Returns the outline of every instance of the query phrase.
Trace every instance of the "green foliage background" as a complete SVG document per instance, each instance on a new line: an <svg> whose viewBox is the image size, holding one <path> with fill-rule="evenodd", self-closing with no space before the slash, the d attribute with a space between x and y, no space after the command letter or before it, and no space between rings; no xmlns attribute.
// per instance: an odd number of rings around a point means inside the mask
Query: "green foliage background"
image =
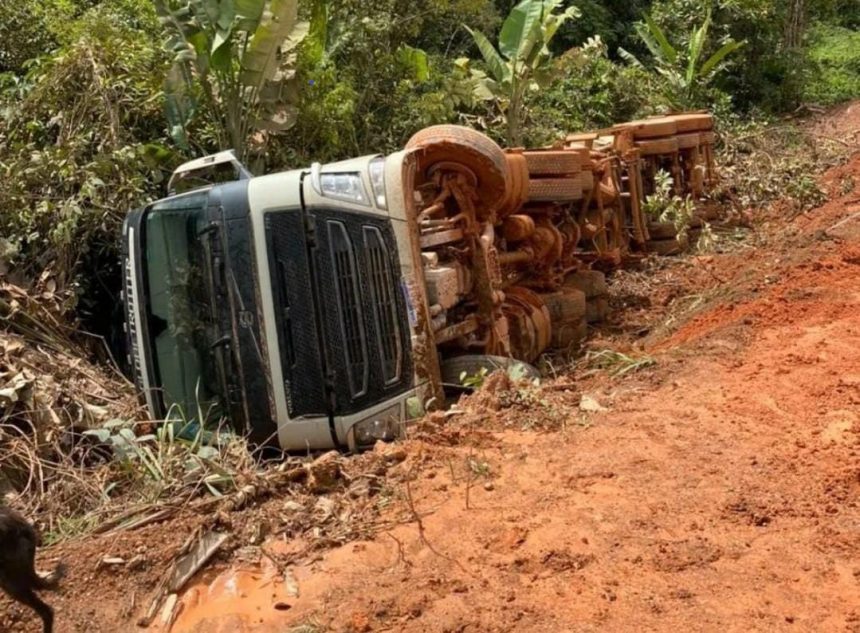
<svg viewBox="0 0 860 633"><path fill-rule="evenodd" d="M0 0L0 209L0 256L26 279L50 268L62 284L77 290L82 315L92 311L119 282L115 265L121 221L127 210L162 195L165 176L180 161L218 149L213 128L203 119L189 130L191 150L183 153L170 141L163 112L163 80L170 61L162 47L165 37L150 0ZM802 103L830 104L860 96L860 1L848 0L579 0L582 17L566 24L552 43L554 81L527 98L526 137L530 144L550 143L564 134L662 110L658 76L621 60L619 46L646 60L648 53L635 34L635 24L647 10L680 48L710 9L714 19L706 56L730 38L747 42L710 87L709 99L718 112L742 118L748 113L773 115L793 110ZM440 122L464 122L501 139L505 123L488 104L475 98L467 73L455 60L468 56L478 68L480 56L464 25L485 33L493 42L513 0L329 0L325 32L300 49L297 72L299 117L295 128L266 142L262 168L274 170L399 149L417 129ZM315 3L299 4L307 20Z"/></svg>

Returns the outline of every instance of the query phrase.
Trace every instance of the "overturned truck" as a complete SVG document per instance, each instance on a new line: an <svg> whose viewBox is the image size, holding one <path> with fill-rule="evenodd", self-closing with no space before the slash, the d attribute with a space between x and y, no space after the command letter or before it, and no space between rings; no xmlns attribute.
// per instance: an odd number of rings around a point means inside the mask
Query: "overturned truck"
<svg viewBox="0 0 860 633"><path fill-rule="evenodd" d="M185 164L174 173L168 197L129 214L124 225L124 296L131 367L153 418L206 422L227 419L255 443L294 450L363 446L398 435L404 421L443 401L443 385L486 364L504 364L508 358L531 363L548 348L572 348L585 339L588 323L605 319L608 309L606 284L602 272L649 243L648 225L639 208L657 152L640 137L647 122L542 150L504 150L480 132L457 126L435 126L417 133L402 151L253 178L229 151ZM691 159L669 141L658 148L669 150L662 160L678 170L678 186L703 188L708 177L701 141ZM707 132L713 124L699 116L697 125Z"/></svg>

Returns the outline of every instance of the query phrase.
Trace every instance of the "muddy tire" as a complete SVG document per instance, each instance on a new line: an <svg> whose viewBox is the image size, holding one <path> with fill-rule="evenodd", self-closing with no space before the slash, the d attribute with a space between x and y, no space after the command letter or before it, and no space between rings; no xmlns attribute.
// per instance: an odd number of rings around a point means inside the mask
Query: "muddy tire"
<svg viewBox="0 0 860 633"><path fill-rule="evenodd" d="M646 246L649 253L665 256L678 255L683 251L683 246L674 238L669 239L661 239L659 240L653 239L647 242Z"/></svg>
<svg viewBox="0 0 860 633"><path fill-rule="evenodd" d="M670 118L674 120L679 134L694 132L707 131L713 129L714 125L714 119L712 115L703 113L692 113L686 114L673 115Z"/></svg>
<svg viewBox="0 0 860 633"><path fill-rule="evenodd" d="M580 152L572 150L538 150L524 152L523 155L527 163L530 176L555 176L572 175L578 173L582 167L582 158Z"/></svg>
<svg viewBox="0 0 860 633"><path fill-rule="evenodd" d="M571 178L530 178L528 188L529 192L528 199L535 202L571 202L582 199L583 195L582 182L578 176Z"/></svg>
<svg viewBox="0 0 860 633"><path fill-rule="evenodd" d="M604 296L608 294L608 285L604 274L600 271L588 270L583 270L569 275L565 280L563 286L570 288L575 288L583 292L588 300L600 296Z"/></svg>
<svg viewBox="0 0 860 633"><path fill-rule="evenodd" d="M480 373L482 368L486 368L488 373L492 373L498 370L505 370L513 380L519 379L532 380L540 377L540 372L532 365L512 358L490 355L479 355L473 354L453 357L444 360L441 365L442 382L447 386L458 387L462 385L460 377L465 371L467 376L473 376Z"/></svg>
<svg viewBox="0 0 860 633"><path fill-rule="evenodd" d="M700 135L700 144L707 145L713 145L716 141L716 134L713 132L701 132Z"/></svg>
<svg viewBox="0 0 860 633"><path fill-rule="evenodd" d="M700 207L696 212L697 217L706 222L713 222L721 219L723 215L722 209L716 204L709 204Z"/></svg>
<svg viewBox="0 0 860 633"><path fill-rule="evenodd" d="M565 141L566 146L575 147L584 146L589 150L593 145L594 141L598 138L598 133L587 132L585 133L577 133L566 136Z"/></svg>
<svg viewBox="0 0 860 633"><path fill-rule="evenodd" d="M655 241L660 240L676 239L678 231L673 222L653 222L648 225L648 233L651 239Z"/></svg>
<svg viewBox="0 0 860 633"><path fill-rule="evenodd" d="M605 296L598 296L588 301L586 307L586 320L589 324L602 322L606 320L609 315L610 310L608 298Z"/></svg>
<svg viewBox="0 0 860 633"><path fill-rule="evenodd" d="M541 298L548 309L553 330L559 325L579 322L585 316L587 299L584 292L576 288L568 287L560 291L541 295Z"/></svg>
<svg viewBox="0 0 860 633"><path fill-rule="evenodd" d="M528 199L528 191L529 173L525 157L520 153L507 153L506 158L508 173L508 190L505 198L499 208L499 217L503 218L509 215L516 213Z"/></svg>
<svg viewBox="0 0 860 633"><path fill-rule="evenodd" d="M674 136L678 131L676 123L672 118L666 117L655 117L657 118L640 120L624 124L621 127L632 130L633 138L637 140L642 139L652 139Z"/></svg>
<svg viewBox="0 0 860 633"><path fill-rule="evenodd" d="M503 151L493 140L478 131L461 126L451 125L439 125L426 128L415 134L406 145L406 149L415 151L418 157L419 168L424 174L437 163L450 162L461 164L473 172L477 179L477 193L484 210L492 210L506 197L508 186L508 165Z"/></svg>
<svg viewBox="0 0 860 633"><path fill-rule="evenodd" d="M687 134L680 134L674 137L678 143L679 149L692 149L698 147L700 143L700 133L689 133Z"/></svg>
<svg viewBox="0 0 860 633"><path fill-rule="evenodd" d="M552 348L564 351L572 351L583 343L587 337L588 331L588 324L584 316L579 321L561 324L557 326L553 326L553 334L551 344Z"/></svg>
<svg viewBox="0 0 860 633"><path fill-rule="evenodd" d="M585 171L580 172L579 176L581 183L582 188L584 192L591 191L594 187L595 180L594 175L592 171L585 170Z"/></svg>
<svg viewBox="0 0 860 633"><path fill-rule="evenodd" d="M676 138L672 138L660 139L637 141L636 146L640 151L643 156L667 154L673 153L679 151L679 144Z"/></svg>

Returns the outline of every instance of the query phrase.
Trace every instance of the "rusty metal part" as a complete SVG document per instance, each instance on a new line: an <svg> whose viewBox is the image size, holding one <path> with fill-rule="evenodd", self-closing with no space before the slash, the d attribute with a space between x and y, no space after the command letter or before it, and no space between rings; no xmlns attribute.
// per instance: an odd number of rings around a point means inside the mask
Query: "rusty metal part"
<svg viewBox="0 0 860 633"><path fill-rule="evenodd" d="M593 145L594 141L598 138L598 134L593 132L587 132L589 133L570 134L566 137L564 143L566 147L571 147L584 146L590 149Z"/></svg>
<svg viewBox="0 0 860 633"><path fill-rule="evenodd" d="M422 261L419 229L414 197L410 194L404 196L407 206L406 220L410 239L411 260L415 263L416 269L404 273L405 298L415 312L415 321L412 325L412 353L415 377L419 384L426 381L428 385L427 393L431 403L441 406L444 401L444 394L442 386L437 343L427 300L427 291L422 267L417 263ZM416 160L407 156L403 163L402 179L405 192L413 191L416 180L417 168Z"/></svg>
<svg viewBox="0 0 860 633"><path fill-rule="evenodd" d="M626 153L619 163L620 176L619 180L622 197L626 206L625 212L632 229L632 238L641 248L647 240L646 220L641 205L643 198L640 187L641 177L641 164L638 151Z"/></svg>
<svg viewBox="0 0 860 633"><path fill-rule="evenodd" d="M476 177L477 185L474 189L476 196L475 206L477 217L482 218L491 216L505 195L507 188L507 165L501 148L485 135L466 127L451 125L439 125L426 128L415 134L406 144L406 150L413 150L418 167L419 180L418 185L429 178L428 171L439 163L455 163L467 166Z"/></svg>
<svg viewBox="0 0 860 633"><path fill-rule="evenodd" d="M446 327L436 333L436 341L440 344L447 343L476 332L481 327L475 315L470 315L459 323Z"/></svg>
<svg viewBox="0 0 860 633"><path fill-rule="evenodd" d="M504 239L510 242L520 242L530 237L535 231L535 220L530 216L522 214L516 214L505 218L502 227L502 235Z"/></svg>
<svg viewBox="0 0 860 633"><path fill-rule="evenodd" d="M547 269L560 260L563 252L564 239L561 233L548 217L545 216L538 219L536 223L537 225L535 232L529 242L534 251L535 262Z"/></svg>
<svg viewBox="0 0 860 633"><path fill-rule="evenodd" d="M465 179L464 184L471 188L478 188L478 178L474 171L465 165L451 161L441 161L433 165L427 170L427 174L438 186L442 186L442 181L448 176L453 173L462 175Z"/></svg>
<svg viewBox="0 0 860 633"><path fill-rule="evenodd" d="M499 264L503 266L508 266L531 262L534 261L535 257L534 253L530 248L513 251L504 251L498 254Z"/></svg>
<svg viewBox="0 0 860 633"><path fill-rule="evenodd" d="M456 228L429 233L423 233L420 237L420 248L427 249L437 247L444 244L463 240L465 235L463 229Z"/></svg>
<svg viewBox="0 0 860 633"><path fill-rule="evenodd" d="M551 320L548 309L538 295L529 289L519 286L515 286L507 290L503 308L508 319L510 331L511 350L515 357L530 362L537 358L550 344L552 329Z"/></svg>

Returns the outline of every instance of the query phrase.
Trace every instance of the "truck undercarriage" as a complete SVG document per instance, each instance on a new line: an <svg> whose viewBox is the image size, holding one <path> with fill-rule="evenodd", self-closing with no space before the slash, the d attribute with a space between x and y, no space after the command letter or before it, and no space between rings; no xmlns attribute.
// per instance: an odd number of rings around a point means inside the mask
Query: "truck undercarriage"
<svg viewBox="0 0 860 633"><path fill-rule="evenodd" d="M195 161L178 169L170 188L185 180L198 181L203 170L234 166L237 179L169 197L130 215L125 228L126 310L133 368L154 417L200 422L226 418L258 444L272 443L289 450L365 445L395 435L403 421L443 402L444 388L486 363L533 362L547 349L573 350L585 339L589 324L605 320L609 309L604 272L650 250L664 252L679 244L674 235L645 217L642 202L655 191L659 171L671 174L674 194L701 201L715 181L713 118L702 112L625 123L596 133L571 136L555 148L504 150L480 132L457 126L435 126L418 132L401 152L253 178L227 153Z"/></svg>

